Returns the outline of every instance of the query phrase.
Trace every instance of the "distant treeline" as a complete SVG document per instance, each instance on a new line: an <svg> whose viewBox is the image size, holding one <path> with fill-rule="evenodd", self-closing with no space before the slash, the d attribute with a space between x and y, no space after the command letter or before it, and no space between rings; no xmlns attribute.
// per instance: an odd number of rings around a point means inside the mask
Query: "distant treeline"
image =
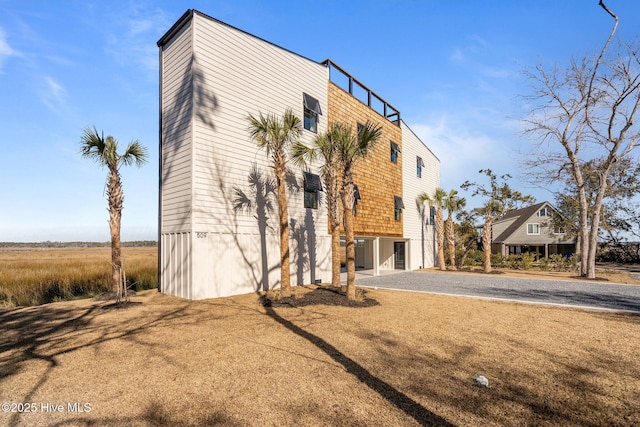
<svg viewBox="0 0 640 427"><path fill-rule="evenodd" d="M64 242L46 241L44 242L0 242L0 248L85 248L106 247L110 247L111 243L109 242ZM122 247L157 247L159 242L155 241L143 240L145 241L129 241L121 243Z"/></svg>

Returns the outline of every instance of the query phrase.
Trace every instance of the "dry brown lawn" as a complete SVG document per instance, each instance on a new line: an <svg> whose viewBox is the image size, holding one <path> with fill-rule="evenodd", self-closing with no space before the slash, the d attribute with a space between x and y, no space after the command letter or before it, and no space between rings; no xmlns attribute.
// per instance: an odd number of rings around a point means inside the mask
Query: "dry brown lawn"
<svg viewBox="0 0 640 427"><path fill-rule="evenodd" d="M366 290L367 297L379 303L366 307L346 307L315 303L297 306L264 306L256 294L201 301L188 301L149 291L140 292L126 308L115 308L107 301L84 300L0 311L0 402L33 403L36 413L0 412L0 425L141 425L199 426L204 425L356 425L380 426L403 425L527 425L625 426L640 425L640 316L634 315L381 290ZM70 412L67 403L87 403L91 412ZM329 292L312 286L296 289L297 295ZM478 373L489 378L489 389L473 384ZM51 412L55 405L63 405L63 412Z"/></svg>

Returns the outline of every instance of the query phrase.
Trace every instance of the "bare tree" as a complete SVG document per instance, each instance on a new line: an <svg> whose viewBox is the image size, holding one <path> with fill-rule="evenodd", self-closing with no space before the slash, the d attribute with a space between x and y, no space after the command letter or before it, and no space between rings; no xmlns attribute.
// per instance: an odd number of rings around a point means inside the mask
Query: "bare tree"
<svg viewBox="0 0 640 427"><path fill-rule="evenodd" d="M578 203L579 231L578 239L582 246L580 274L588 278L595 278L595 260L603 203L610 182L610 174L615 163L629 155L638 144L640 137L640 128L633 123L640 106L640 48L638 44L619 43L611 54L606 53L617 29L618 17L600 1L599 5L614 19L615 23L604 46L596 58L585 57L578 61L572 59L568 68L546 70L540 65L534 71L526 73L532 83L533 93L527 97L534 105L524 120L527 126L525 133L536 139L534 149L525 164L531 167L531 177L539 184L548 185L569 175L574 188ZM589 201L583 165L592 159L599 159L596 172L597 189L594 200Z"/></svg>

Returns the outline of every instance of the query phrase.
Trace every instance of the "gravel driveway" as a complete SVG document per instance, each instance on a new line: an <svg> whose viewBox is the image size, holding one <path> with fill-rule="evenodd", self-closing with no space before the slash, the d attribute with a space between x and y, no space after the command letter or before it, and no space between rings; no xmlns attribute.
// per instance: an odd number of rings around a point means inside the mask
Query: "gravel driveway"
<svg viewBox="0 0 640 427"><path fill-rule="evenodd" d="M475 274L420 272L404 272L380 276L358 278L358 285L363 286L443 294L471 296L498 299L605 309L630 311L640 313L640 286L603 283L595 283L536 279L509 277L491 276Z"/></svg>

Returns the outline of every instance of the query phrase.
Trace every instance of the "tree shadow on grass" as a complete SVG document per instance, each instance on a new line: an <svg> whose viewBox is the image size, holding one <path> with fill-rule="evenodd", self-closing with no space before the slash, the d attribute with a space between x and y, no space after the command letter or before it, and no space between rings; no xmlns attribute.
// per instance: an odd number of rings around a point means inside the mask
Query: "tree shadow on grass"
<svg viewBox="0 0 640 427"><path fill-rule="evenodd" d="M455 426L443 418L425 408L421 404L394 387L390 384L373 375L364 367L354 360L344 354L338 349L320 337L305 330L279 315L270 304L265 305L266 314L274 320L285 327L292 332L313 344L319 349L345 368L346 371L353 375L372 390L377 393L388 402L415 420L421 425L436 426Z"/></svg>

